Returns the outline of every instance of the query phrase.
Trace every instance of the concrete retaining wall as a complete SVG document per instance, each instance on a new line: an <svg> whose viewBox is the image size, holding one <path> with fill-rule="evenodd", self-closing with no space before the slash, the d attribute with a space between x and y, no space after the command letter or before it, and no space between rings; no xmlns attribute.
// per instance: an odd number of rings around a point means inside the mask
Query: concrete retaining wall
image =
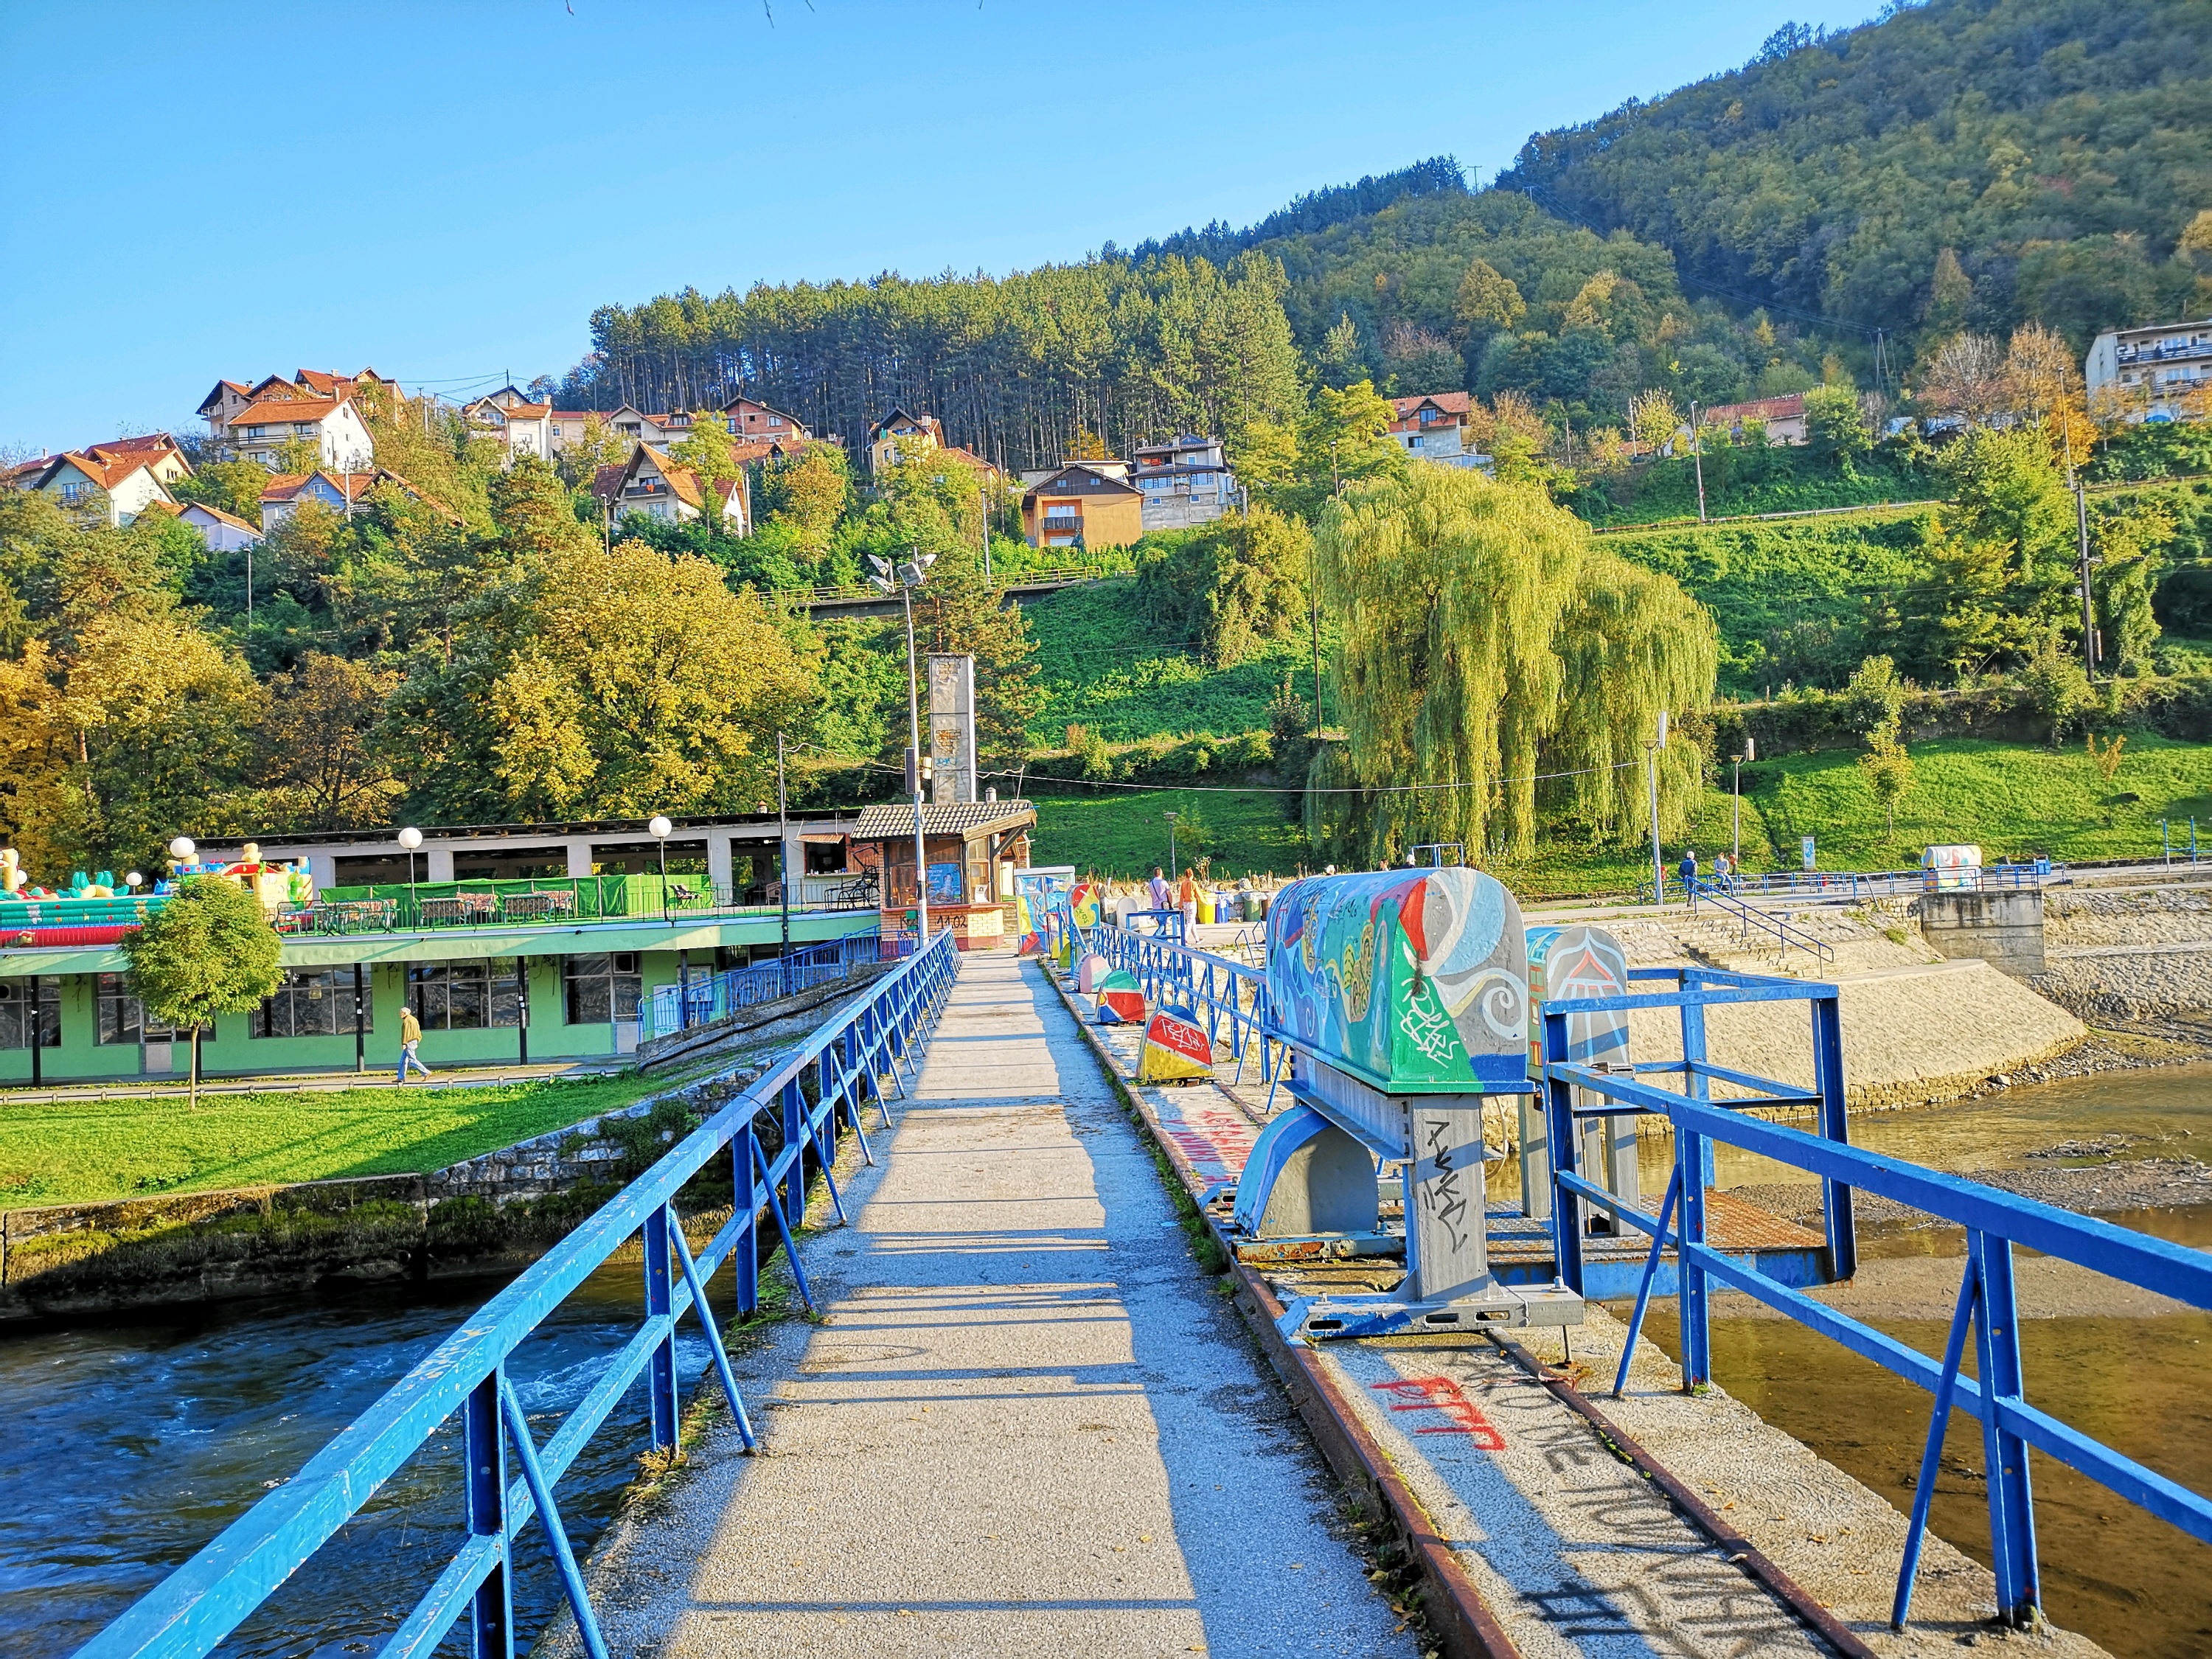
<svg viewBox="0 0 2212 1659"><path fill-rule="evenodd" d="M1918 902L1918 920L1923 937L1937 952L1954 959L1978 958L2015 977L2026 978L2045 972L2045 896L2039 890L1984 891L1939 891L1923 895Z"/></svg>

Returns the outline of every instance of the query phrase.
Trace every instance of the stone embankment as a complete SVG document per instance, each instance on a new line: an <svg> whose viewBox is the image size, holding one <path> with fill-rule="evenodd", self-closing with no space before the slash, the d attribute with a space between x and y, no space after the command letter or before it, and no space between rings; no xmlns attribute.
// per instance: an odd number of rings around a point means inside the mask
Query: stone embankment
<svg viewBox="0 0 2212 1659"><path fill-rule="evenodd" d="M1820 961L1796 945L1784 950L1712 910L1595 917L1620 937L1635 967L1697 963L1741 971L1818 978L1839 987L1845 1076L1850 1106L1861 1109L1931 1103L1974 1091L1994 1078L2059 1063L2090 1035L2079 1018L1984 961L1946 959L1921 938L1913 901L1904 899L1847 908L1808 905L1786 914L1794 930L1824 944L1834 960ZM1711 1056L1717 1063L1809 1088L1814 1078L1809 1015L1805 1005L1783 1002L1714 1009L1708 1020ZM1640 1054L1680 1053L1679 1028L1670 1017L1638 1015L1632 1022L1632 1042Z"/></svg>
<svg viewBox="0 0 2212 1659"><path fill-rule="evenodd" d="M2169 1029L2172 1035L2202 1040L2212 1033L2212 887L2180 884L2110 890L2052 890L2045 898L2045 972L2031 981L2038 992L2094 1024Z"/></svg>
<svg viewBox="0 0 2212 1659"><path fill-rule="evenodd" d="M320 1283L457 1277L520 1267L572 1229L700 1119L744 1091L773 1061L759 1055L708 1078L678 1085L629 1106L425 1174L337 1180L0 1212L0 1324L301 1291Z"/></svg>

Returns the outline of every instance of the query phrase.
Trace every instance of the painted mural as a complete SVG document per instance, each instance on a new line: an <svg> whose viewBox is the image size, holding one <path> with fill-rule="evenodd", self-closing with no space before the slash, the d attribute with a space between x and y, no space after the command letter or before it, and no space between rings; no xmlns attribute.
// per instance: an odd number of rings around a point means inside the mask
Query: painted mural
<svg viewBox="0 0 2212 1659"><path fill-rule="evenodd" d="M1045 920L1057 896L1066 894L1073 884L1073 866L1032 867L1016 870L1013 873L1013 890L1017 910L1018 953L1024 955L1038 955L1043 951Z"/></svg>
<svg viewBox="0 0 2212 1659"><path fill-rule="evenodd" d="M1623 947L1609 932L1595 927L1535 927L1527 931L1529 1000L1528 1035L1530 1075L1537 1075L1542 1065L1542 1008L1547 1000L1622 995L1628 992L1627 963ZM1571 1014L1568 1018L1568 1059L1579 1063L1618 1062L1628 1060L1629 1029L1626 1012Z"/></svg>
<svg viewBox="0 0 2212 1659"><path fill-rule="evenodd" d="M1525 1086L1528 988L1523 925L1516 899L1496 878L1470 868L1444 868L1309 878L1285 888L1270 908L1267 925L1267 981L1278 1020L1323 1059L1385 1092L1480 1092L1498 1085Z"/></svg>

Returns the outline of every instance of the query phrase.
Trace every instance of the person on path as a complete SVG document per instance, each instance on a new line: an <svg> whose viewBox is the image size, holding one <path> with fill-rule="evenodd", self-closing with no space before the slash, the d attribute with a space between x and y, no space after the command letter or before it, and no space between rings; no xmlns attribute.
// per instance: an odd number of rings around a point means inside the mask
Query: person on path
<svg viewBox="0 0 2212 1659"><path fill-rule="evenodd" d="M403 1086L407 1081L409 1066L412 1066L426 1079L432 1075L429 1068L421 1060L417 1051L422 1030L415 1012L410 1006L403 1005L400 1024L401 1048L396 1083Z"/></svg>
<svg viewBox="0 0 2212 1659"><path fill-rule="evenodd" d="M1697 858L1693 848L1687 848L1679 866L1677 873L1680 878L1691 912L1696 912L1698 867Z"/></svg>
<svg viewBox="0 0 2212 1659"><path fill-rule="evenodd" d="M1194 943L1194 930L1197 924L1198 903L1198 888L1192 869L1187 866L1182 872L1177 889L1176 899L1183 918L1185 940Z"/></svg>
<svg viewBox="0 0 2212 1659"><path fill-rule="evenodd" d="M1164 877L1162 867L1155 866L1149 880L1148 890L1152 909L1163 911L1171 908L1170 885Z"/></svg>

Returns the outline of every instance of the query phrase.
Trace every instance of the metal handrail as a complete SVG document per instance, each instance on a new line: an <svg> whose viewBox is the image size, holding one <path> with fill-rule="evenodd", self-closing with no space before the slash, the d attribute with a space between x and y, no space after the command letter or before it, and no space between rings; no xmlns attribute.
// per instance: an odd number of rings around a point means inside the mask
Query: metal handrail
<svg viewBox="0 0 2212 1659"><path fill-rule="evenodd" d="M656 1452L676 1449L680 1415L674 1334L678 1319L694 1307L746 1449L757 1443L703 1289L726 1259L733 1263L740 1313L758 1306L758 1226L771 1220L801 1298L814 1311L812 1291L793 1245L811 1172L823 1175L842 1221L842 1201L830 1170L842 1121L873 1162L860 1121L864 1101L891 1123L884 1079L902 1090L916 1073L961 961L948 933L842 1007L769 1073L680 1142L469 1319L311 1460L81 1649L76 1659L197 1659L210 1651L296 1571L457 1413L462 1435L467 1538L432 1586L385 1644L380 1659L428 1659L455 1622L467 1617L479 1659L513 1659L515 1636L507 1578L512 1543L533 1516L541 1522L586 1652L605 1659L605 1648L552 1496L559 1480L641 1373L648 1373L649 1435ZM588 1276L635 1237L645 1254L645 1320L544 1445L537 1445L505 1374L506 1361ZM693 1255L678 1224L673 1201L686 1182L726 1152L743 1200L709 1244ZM773 1159L762 1149L754 1123L763 1111L779 1114L784 1144ZM510 1449L521 1478L508 1479Z"/></svg>
<svg viewBox="0 0 2212 1659"><path fill-rule="evenodd" d="M1693 897L1705 897L1725 914L1736 917L1747 937L1753 925L1774 935L1785 960L1790 945L1795 944L1824 964L1831 964L1836 960L1832 947L1783 919L1746 903L1733 893L1697 878L1691 878L1687 884Z"/></svg>
<svg viewBox="0 0 2212 1659"><path fill-rule="evenodd" d="M1692 1391L1712 1382L1709 1279L1744 1293L1930 1392L1934 1399L1893 1604L1892 1627L1901 1631L1908 1615L1949 1413L1955 1406L1982 1425L1999 1618L2017 1626L2041 1617L2027 1449L2033 1447L2200 1540L2212 1542L2212 1502L2027 1402L2012 1260L2015 1243L2201 1309L2212 1309L2212 1260L2187 1248L1850 1145L1843 1103L1840 1028L1832 986L1806 986L1815 1004L1814 1065L1820 1135L1748 1115L1767 1100L1711 1101L1711 1082L1748 1080L1706 1061L1704 1006L1726 1000L1729 975L1680 969L1678 992L1563 1001L1545 1008L1545 1082L1555 1158L1555 1226L1563 1278L1580 1290L1580 1255L1569 1253L1583 1201L1596 1203L1652 1239L1613 1389L1622 1390L1666 1248L1676 1252L1683 1388ZM1712 1248L1705 1228L1711 1142L1727 1144L1810 1173L1822 1181L1833 1277L1846 1277L1856 1263L1850 1221L1854 1193L1862 1189L1966 1228L1966 1267L1942 1362ZM1573 1118L1626 1110L1666 1115L1674 1130L1674 1171L1657 1215L1631 1209L1575 1173ZM1633 1068L1682 1074L1681 1092L1565 1059L1569 1016L1670 1006L1682 1011L1683 1060ZM1961 1374L1968 1334L1976 1340L1975 1376ZM1575 1108L1576 1091L1589 1091L1602 1103ZM1632 981L1668 970L1632 970Z"/></svg>
<svg viewBox="0 0 2212 1659"><path fill-rule="evenodd" d="M647 1041L712 1023L732 1012L842 980L860 968L901 960L913 951L912 936L886 938L872 932L810 945L765 962L695 976L655 988L646 1007L639 1039Z"/></svg>

